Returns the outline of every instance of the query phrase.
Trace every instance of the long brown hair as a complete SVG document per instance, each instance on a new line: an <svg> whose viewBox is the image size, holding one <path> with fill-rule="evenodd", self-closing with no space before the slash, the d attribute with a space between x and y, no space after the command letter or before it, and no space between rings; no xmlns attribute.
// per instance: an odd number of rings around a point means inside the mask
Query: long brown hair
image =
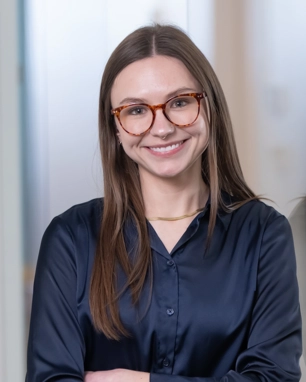
<svg viewBox="0 0 306 382"><path fill-rule="evenodd" d="M116 270L119 265L128 278L124 289L129 288L134 304L138 301L146 279L152 283L152 266L151 252L137 166L125 153L118 143L114 118L110 113L111 107L110 94L115 79L122 70L133 62L156 55L164 55L179 59L200 84L207 95L210 108L209 144L202 156L202 173L205 183L209 186L211 202L208 232L208 243L213 234L218 207L228 212L256 197L244 180L238 157L230 118L225 98L217 77L206 58L185 33L176 27L159 24L138 29L126 37L114 51L108 61L101 81L99 108L99 135L104 178L104 204L101 224L92 275L90 293L90 306L94 324L97 330L102 331L107 338L118 340L122 335L127 336L127 331L120 320L118 304L118 299L123 290L118 291ZM123 233L123 229L127 219L133 221L137 231L136 261L132 262L128 256ZM221 189L235 197L236 205L224 206L221 196Z"/></svg>

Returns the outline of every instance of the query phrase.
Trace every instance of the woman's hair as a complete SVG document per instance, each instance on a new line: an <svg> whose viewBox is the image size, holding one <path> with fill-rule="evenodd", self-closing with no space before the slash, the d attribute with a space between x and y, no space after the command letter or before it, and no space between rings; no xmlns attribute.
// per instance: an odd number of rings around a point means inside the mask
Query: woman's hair
<svg viewBox="0 0 306 382"><path fill-rule="evenodd" d="M128 333L119 316L118 299L122 292L129 288L134 304L137 304L146 279L150 280L152 288L152 259L137 164L129 158L119 144L114 118L111 114L111 92L115 79L122 70L135 61L158 55L173 57L181 61L207 94L210 110L209 139L208 147L202 155L202 173L203 179L210 189L210 211L207 244L212 239L218 208L229 212L256 197L246 184L241 169L237 153L229 112L221 86L211 66L203 54L183 31L173 26L156 24L138 29L126 37L113 52L106 65L101 84L99 106L99 133L104 179L104 202L103 213L92 274L90 294L90 306L94 324L97 330L101 331L110 339L119 339L122 334L127 337ZM136 256L131 260L126 248L124 236L124 227L127 220L135 226L137 233L137 241ZM119 292L117 286L117 272L119 266L125 273L127 278L125 287ZM225 191L234 197L236 203L229 206L224 205L220 191Z"/></svg>

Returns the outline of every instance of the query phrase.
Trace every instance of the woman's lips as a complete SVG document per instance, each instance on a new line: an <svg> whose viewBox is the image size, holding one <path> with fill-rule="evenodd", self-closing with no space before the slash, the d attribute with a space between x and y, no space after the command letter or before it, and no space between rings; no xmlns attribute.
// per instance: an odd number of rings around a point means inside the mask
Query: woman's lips
<svg viewBox="0 0 306 382"><path fill-rule="evenodd" d="M178 142L174 143L170 143L162 145L148 146L146 146L149 152L156 156L167 156L172 155L176 153L182 149L186 140L185 140Z"/></svg>

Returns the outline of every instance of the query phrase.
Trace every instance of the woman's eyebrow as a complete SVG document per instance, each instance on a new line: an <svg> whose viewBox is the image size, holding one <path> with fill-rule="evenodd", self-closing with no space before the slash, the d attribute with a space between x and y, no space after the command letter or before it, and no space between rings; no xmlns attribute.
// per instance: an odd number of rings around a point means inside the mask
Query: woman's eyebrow
<svg viewBox="0 0 306 382"><path fill-rule="evenodd" d="M167 100L172 97L183 93L193 92L197 92L197 90L193 88L186 87L183 87L179 88L166 94L165 99ZM148 99L141 98L131 97L125 97L119 104L119 106L128 104L143 103L150 103L146 100Z"/></svg>
<svg viewBox="0 0 306 382"><path fill-rule="evenodd" d="M177 89L176 90L171 92L166 95L167 99L171 98L172 97L180 94L187 93L197 92L199 91L193 88L187 87L182 87Z"/></svg>
<svg viewBox="0 0 306 382"><path fill-rule="evenodd" d="M127 104L142 103L149 103L145 100L147 99L136 98L134 97L127 97L123 99L119 104L120 106L123 105Z"/></svg>

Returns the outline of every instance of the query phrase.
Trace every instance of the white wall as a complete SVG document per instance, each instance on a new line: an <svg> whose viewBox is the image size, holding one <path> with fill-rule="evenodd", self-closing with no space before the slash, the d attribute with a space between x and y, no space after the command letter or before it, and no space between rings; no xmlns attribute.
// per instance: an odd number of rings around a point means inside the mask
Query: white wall
<svg viewBox="0 0 306 382"><path fill-rule="evenodd" d="M0 381L11 382L22 381L24 377L24 330L22 288L22 242L21 167L19 109L19 77L18 52L17 1L9 0L0 2L0 132Z"/></svg>
<svg viewBox="0 0 306 382"><path fill-rule="evenodd" d="M253 50L252 54L253 66L253 77L257 79L255 91L257 101L254 106L258 133L258 155L256 159L260 175L258 192L264 193L278 203L276 208L280 209L288 217L298 200L293 200L306 194L306 152L305 148L306 138L306 116L305 99L306 77L306 24L305 20L306 4L305 0L293 0L289 2L282 0L258 1L260 2L249 1L249 16L252 15L253 22L249 26L249 31L252 37Z"/></svg>
<svg viewBox="0 0 306 382"><path fill-rule="evenodd" d="M305 99L306 77L306 25L305 21L306 5L305 0L293 0L289 2L285 0L226 0L215 0L215 33L216 39L214 61L216 71L225 92L233 121L237 144L243 169L247 180L256 193L262 194L275 202L274 207L288 217L297 202L295 199L306 193L306 173L305 169L306 157L305 145L306 141L306 118Z"/></svg>
<svg viewBox="0 0 306 382"><path fill-rule="evenodd" d="M258 81L258 76L254 76L252 55L254 51L254 46L252 38L254 33L250 26L253 22L254 18L254 14L248 12L250 5L253 4L252 0L215 0L215 24L214 31L215 41L214 48L214 68L224 91L227 101L233 125L237 147L243 171L247 181L251 188L258 192L259 186L259 172L258 165L254 159L258 154L257 150L260 143L258 140L258 127L255 111L257 103L256 84Z"/></svg>

